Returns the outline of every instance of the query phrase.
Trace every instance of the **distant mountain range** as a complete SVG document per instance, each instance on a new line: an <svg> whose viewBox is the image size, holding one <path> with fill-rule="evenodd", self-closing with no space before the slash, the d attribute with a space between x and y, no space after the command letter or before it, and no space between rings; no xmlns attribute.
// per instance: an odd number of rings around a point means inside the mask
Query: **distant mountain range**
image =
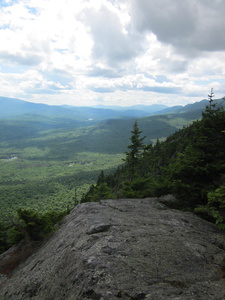
<svg viewBox="0 0 225 300"><path fill-rule="evenodd" d="M117 111L122 111L126 113L132 111L140 111L143 113L151 114L162 110L168 108L168 106L160 104L153 104L151 105L135 105L128 107L115 106L111 106L99 105L94 107L98 108L107 109L111 109Z"/></svg>
<svg viewBox="0 0 225 300"><path fill-rule="evenodd" d="M5 119L9 118L28 117L28 115L38 116L42 116L54 118L72 118L81 121L95 120L96 121L118 118L124 118L143 117L161 110L167 108L166 106L162 105L158 105L130 107L122 108L124 107L84 107L66 106L68 105L60 106L41 104L39 104L28 102L13 98L0 97L0 117Z"/></svg>
<svg viewBox="0 0 225 300"><path fill-rule="evenodd" d="M79 121L98 121L110 119L144 117L153 115L168 114L175 114L195 112L204 110L206 105L208 104L208 100L204 100L183 106L167 107L169 106L155 104L147 106L143 105L137 105L128 107L110 106L87 107L63 106L40 104L28 102L14 98L0 97L0 119L19 118L24 118L24 119L32 117L63 118L63 119L67 118ZM221 105L225 105L225 97L219 100L215 100Z"/></svg>

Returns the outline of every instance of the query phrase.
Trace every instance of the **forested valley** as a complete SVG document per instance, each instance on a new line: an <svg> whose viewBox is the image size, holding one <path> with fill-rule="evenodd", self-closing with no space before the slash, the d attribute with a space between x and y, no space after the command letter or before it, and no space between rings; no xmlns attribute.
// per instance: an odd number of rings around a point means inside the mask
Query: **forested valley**
<svg viewBox="0 0 225 300"><path fill-rule="evenodd" d="M40 241L51 232L56 229L55 224L61 220L73 207L80 203L108 198L129 198L159 196L172 193L177 199L172 205L176 208L194 211L200 215L223 226L223 219L220 213L225 203L225 189L224 185L225 163L225 112L221 105L215 105L211 101L204 111L199 110L177 114L165 114L142 118L109 119L92 124L86 123L79 124L70 119L69 120L42 118L36 116L19 119L0 120L0 164L1 168L0 181L0 203L1 207L0 238L0 251L2 252L22 239L27 239L27 243L33 241Z"/></svg>

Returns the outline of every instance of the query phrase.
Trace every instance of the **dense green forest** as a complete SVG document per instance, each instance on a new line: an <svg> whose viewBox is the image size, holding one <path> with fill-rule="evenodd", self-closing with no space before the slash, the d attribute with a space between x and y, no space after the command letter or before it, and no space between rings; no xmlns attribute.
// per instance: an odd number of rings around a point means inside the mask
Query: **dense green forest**
<svg viewBox="0 0 225 300"><path fill-rule="evenodd" d="M123 164L124 153L129 142L129 135L134 119L119 119L109 120L90 126L78 125L75 121L57 119L49 120L36 117L32 120L31 116L24 120L0 120L0 203L1 207L0 216L2 220L11 218L19 208L30 209L41 212L45 212L50 209L61 211L68 207L72 208L80 200L91 184L96 182L99 172L103 170L107 174L111 173L117 166ZM139 119L139 123L145 131L146 139L149 143L155 142L157 138L164 139L179 128L193 121L196 116L191 114L183 114L178 117L173 115L156 116Z"/></svg>
<svg viewBox="0 0 225 300"><path fill-rule="evenodd" d="M225 228L222 213L225 205L225 111L223 107L217 107L213 100L213 94L209 94L209 104L203 113L201 120L198 120L171 135L164 141L158 141L154 144L144 144L145 138L136 121L131 132L130 143L125 154L124 165L117 168L114 173L106 176L103 172L100 173L97 183L91 186L87 194L83 197L82 202L91 201L96 201L106 198L140 198L173 194L177 199L171 203L171 207L193 211L209 220L215 220L219 224L221 228Z"/></svg>
<svg viewBox="0 0 225 300"><path fill-rule="evenodd" d="M86 191L89 185L95 181L100 170L104 170L110 172L110 170L121 163L123 155L122 150L117 153L104 151L104 145L98 141L94 142L95 128L93 127L71 129L54 129L43 131L32 132L29 136L26 131L32 127L26 124L25 129L21 129L20 122L14 122L10 121L10 125L2 120L1 127L4 132L0 144L0 165L1 169L0 178L0 191L1 219L7 218L15 213L20 208L33 209L39 211L44 211L51 209L62 210L69 206L70 208L74 206L75 196L80 199L82 194Z"/></svg>
<svg viewBox="0 0 225 300"><path fill-rule="evenodd" d="M201 110L188 112L139 118L138 122L133 119L115 119L103 121L92 125L67 119L54 119L35 116L28 116L24 119L0 120L0 203L1 207L0 216L0 252L23 238L38 240L44 237L53 230L55 224L78 203L88 201L97 201L104 198L139 197L159 196L170 193L176 195L177 199L176 207L193 209L198 207L200 213L208 214L207 204L214 201L214 193L220 194L223 189L223 153L224 131L224 110L210 105L201 116ZM129 142L130 131L133 125L132 135ZM220 218L215 209L214 216ZM212 151L211 140L215 142ZM193 121L202 117L202 121ZM220 153L216 150L221 146ZM142 130L145 136L142 138ZM218 131L216 136L214 130ZM206 154L206 150L211 152Z"/></svg>

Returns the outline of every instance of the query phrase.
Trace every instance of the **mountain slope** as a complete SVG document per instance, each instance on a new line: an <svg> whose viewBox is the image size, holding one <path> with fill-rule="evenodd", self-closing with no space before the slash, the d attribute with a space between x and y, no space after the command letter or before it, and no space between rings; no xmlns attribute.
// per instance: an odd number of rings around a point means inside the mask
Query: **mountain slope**
<svg viewBox="0 0 225 300"><path fill-rule="evenodd" d="M159 114L175 114L196 112L200 112L204 111L207 105L209 105L209 101L207 100L201 100L203 101L196 102L192 104L188 104L184 106L176 106L167 108L160 111ZM221 99L217 99L213 101L216 106L216 107L220 107L225 106L225 97Z"/></svg>
<svg viewBox="0 0 225 300"><path fill-rule="evenodd" d="M88 122L77 121L69 118L55 118L39 117L36 115L28 115L21 120L0 120L0 138L2 142L7 142L9 146L17 147L17 144L21 149L22 145L27 148L31 145L42 149L54 144L54 153L58 149L63 148L69 157L72 149L78 149L74 152L81 151L87 151L99 153L124 153L129 142L130 131L135 120L134 118L122 119L114 119L102 121L94 125L92 121ZM194 120L200 117L200 112L195 114L191 113L152 116L138 119L138 123L141 130L144 131L146 138L145 142L150 143L158 138L165 138L179 129L189 124ZM56 136L61 136L60 140ZM60 141L64 141L62 146ZM67 144L70 149L66 149ZM76 139L73 138L76 134Z"/></svg>
<svg viewBox="0 0 225 300"><path fill-rule="evenodd" d="M127 197L133 198L140 197L159 196L165 194L171 194L176 195L177 201L176 208L189 209L193 210L205 207L205 217L212 220L212 215L217 218L217 222L222 223L225 229L225 222L218 212L218 208L224 208L225 190L224 182L225 170L225 152L224 148L225 140L225 110L221 108L207 107L203 113L200 121L195 121L191 125L176 132L170 136L163 142L158 141L153 145L148 143L147 147L137 147L139 141L139 136L134 136L134 129L130 140L133 144L129 145L128 151L126 153L125 166L118 169L115 173L105 177L98 181L96 186L91 187L87 195L83 198L83 202L88 201L96 201L102 197L101 190L107 185L109 192L113 193L116 198ZM170 115L161 115L165 118L169 118ZM136 152L131 152L133 148Z"/></svg>

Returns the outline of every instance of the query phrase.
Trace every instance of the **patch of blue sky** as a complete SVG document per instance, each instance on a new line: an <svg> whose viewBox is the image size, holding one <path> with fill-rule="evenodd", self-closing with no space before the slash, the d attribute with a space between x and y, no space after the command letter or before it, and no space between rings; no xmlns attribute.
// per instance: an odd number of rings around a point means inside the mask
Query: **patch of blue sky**
<svg viewBox="0 0 225 300"><path fill-rule="evenodd" d="M144 73L144 75L146 78L155 79L156 79L156 76L151 75L147 73Z"/></svg>
<svg viewBox="0 0 225 300"><path fill-rule="evenodd" d="M164 75L157 75L155 79L156 81L156 82L160 83L167 82L171 82L171 80L170 80Z"/></svg>
<svg viewBox="0 0 225 300"><path fill-rule="evenodd" d="M60 53L61 54L71 54L71 51L65 48L56 48L55 51ZM73 54L73 59L78 60L81 58L77 55L74 55L74 52ZM50 40L54 43L56 43L56 41L52 39Z"/></svg>
<svg viewBox="0 0 225 300"><path fill-rule="evenodd" d="M5 7L13 5L19 2L21 0L0 0L0 8L3 7Z"/></svg>
<svg viewBox="0 0 225 300"><path fill-rule="evenodd" d="M2 7L6 7L12 4L8 1L1 0L0 3L0 9Z"/></svg>
<svg viewBox="0 0 225 300"><path fill-rule="evenodd" d="M153 75L155 76L148 74L144 74L145 77L148 78L152 79L159 83L167 82L171 82L172 81L168 79L167 76L163 75L155 75L157 76Z"/></svg>
<svg viewBox="0 0 225 300"><path fill-rule="evenodd" d="M1 26L0 25L0 30L3 30L10 29L10 26L6 24L5 24Z"/></svg>
<svg viewBox="0 0 225 300"><path fill-rule="evenodd" d="M225 78L212 78L214 79L202 80L195 80L195 84L200 85L207 85L211 83L217 82L218 83L225 83Z"/></svg>
<svg viewBox="0 0 225 300"><path fill-rule="evenodd" d="M70 51L66 48L57 48L56 51L60 53L64 53L62 54L67 53ZM57 42L55 40L51 39L53 42Z"/></svg>
<svg viewBox="0 0 225 300"><path fill-rule="evenodd" d="M36 8L32 7L27 7L27 9L29 12L30 13L36 15L38 14L38 10Z"/></svg>
<svg viewBox="0 0 225 300"><path fill-rule="evenodd" d="M225 83L225 78L217 78L215 79L210 81L210 82L214 82Z"/></svg>
<svg viewBox="0 0 225 300"><path fill-rule="evenodd" d="M30 69L29 66L24 66L26 65L20 66L16 65L16 66L13 64L2 64L1 62L0 67L0 71L1 73L12 74L21 74L25 72Z"/></svg>

